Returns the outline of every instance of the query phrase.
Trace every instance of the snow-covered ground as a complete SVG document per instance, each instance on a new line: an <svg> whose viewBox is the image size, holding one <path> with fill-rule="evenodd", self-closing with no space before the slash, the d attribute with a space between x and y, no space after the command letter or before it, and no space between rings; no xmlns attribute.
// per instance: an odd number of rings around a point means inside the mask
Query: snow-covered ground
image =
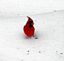
<svg viewBox="0 0 64 61"><path fill-rule="evenodd" d="M17 16L14 18L0 17L0 61L64 61L64 10L60 11L56 11L42 14L34 15L30 15L30 16L34 21L35 25L34 25L36 30L36 34L38 38L38 39L33 38L29 39L26 39L24 36L23 30L23 26L24 26L27 20L27 17L25 16L20 16L22 17Z"/></svg>
<svg viewBox="0 0 64 61"><path fill-rule="evenodd" d="M20 15L24 15L28 14L26 15L31 14L29 15L34 14L35 14L47 12L50 12L54 10L63 10L64 8L64 0L0 0L0 16L9 16L14 15L12 16Z"/></svg>

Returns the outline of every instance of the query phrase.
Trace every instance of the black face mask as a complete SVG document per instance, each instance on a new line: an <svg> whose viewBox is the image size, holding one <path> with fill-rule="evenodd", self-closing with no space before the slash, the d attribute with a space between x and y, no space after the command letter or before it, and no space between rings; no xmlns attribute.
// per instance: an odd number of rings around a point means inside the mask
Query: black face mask
<svg viewBox="0 0 64 61"><path fill-rule="evenodd" d="M34 26L30 24L29 27L32 28Z"/></svg>
<svg viewBox="0 0 64 61"><path fill-rule="evenodd" d="M33 23L31 20L29 27L32 28L33 26L32 22Z"/></svg>

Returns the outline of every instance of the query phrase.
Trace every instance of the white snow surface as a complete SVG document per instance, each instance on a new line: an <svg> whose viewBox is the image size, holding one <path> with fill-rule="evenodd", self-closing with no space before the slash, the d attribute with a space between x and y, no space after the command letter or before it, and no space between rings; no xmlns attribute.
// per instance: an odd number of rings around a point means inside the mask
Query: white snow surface
<svg viewBox="0 0 64 61"><path fill-rule="evenodd" d="M29 15L33 14L37 14L46 12L50 12L56 10L64 10L64 0L0 0L0 16L15 16L20 15L21 16L26 15L30 14Z"/></svg>
<svg viewBox="0 0 64 61"><path fill-rule="evenodd" d="M28 20L26 16L20 16L22 17L17 16L13 18L8 17L10 18L4 17L0 17L0 61L64 61L64 10L60 11L58 11L41 14L35 15L30 15L30 16L34 21L35 31L36 31L35 33L38 38L39 39L32 38L26 39L23 31L23 27L27 21Z"/></svg>

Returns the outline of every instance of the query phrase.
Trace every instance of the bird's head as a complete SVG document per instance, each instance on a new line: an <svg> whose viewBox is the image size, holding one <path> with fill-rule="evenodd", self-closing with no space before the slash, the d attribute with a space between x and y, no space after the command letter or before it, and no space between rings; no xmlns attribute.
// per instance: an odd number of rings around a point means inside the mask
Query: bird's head
<svg viewBox="0 0 64 61"><path fill-rule="evenodd" d="M33 20L29 17L27 15L28 18L27 25L29 25L29 27L32 27L34 24Z"/></svg>

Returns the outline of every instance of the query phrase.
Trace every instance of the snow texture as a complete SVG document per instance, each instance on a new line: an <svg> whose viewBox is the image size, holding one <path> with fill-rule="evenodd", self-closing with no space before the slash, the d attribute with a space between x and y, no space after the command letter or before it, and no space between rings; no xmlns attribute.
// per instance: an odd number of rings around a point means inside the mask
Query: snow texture
<svg viewBox="0 0 64 61"><path fill-rule="evenodd" d="M13 17L20 15L18 16L30 15L42 13L47 12L52 12L54 10L64 10L64 0L0 0L0 16L5 16L3 17L8 16L15 16Z"/></svg>
<svg viewBox="0 0 64 61"><path fill-rule="evenodd" d="M36 31L35 33L38 38L39 39L32 38L26 39L26 38L23 31L23 27L28 19L27 18L26 16L20 16L22 17L17 16L13 18L1 17L0 18L0 61L64 61L64 10L60 11L56 11L42 14L36 15L30 15L30 17L34 20L34 24Z"/></svg>

